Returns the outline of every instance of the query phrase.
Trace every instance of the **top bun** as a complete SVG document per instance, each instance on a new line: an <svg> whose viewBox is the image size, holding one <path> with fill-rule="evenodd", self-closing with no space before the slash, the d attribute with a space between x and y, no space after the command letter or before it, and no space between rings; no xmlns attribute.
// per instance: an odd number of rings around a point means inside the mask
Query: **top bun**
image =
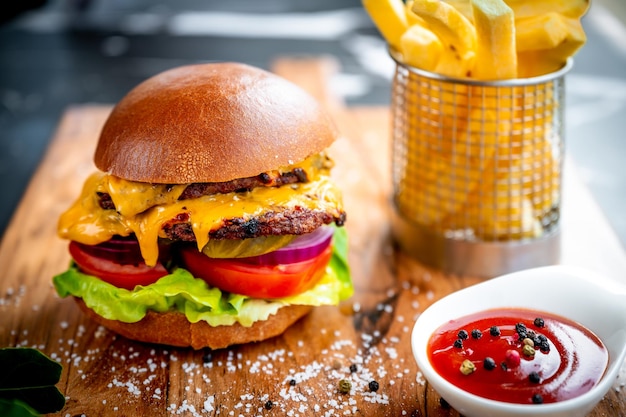
<svg viewBox="0 0 626 417"><path fill-rule="evenodd" d="M222 182L255 175L299 162L329 146L337 137L335 126L316 100L299 87L282 78L261 69L238 63L211 63L180 67L158 74L135 87L116 105L104 126L95 153L94 162L98 169L127 180L152 183L183 184L198 182Z"/></svg>

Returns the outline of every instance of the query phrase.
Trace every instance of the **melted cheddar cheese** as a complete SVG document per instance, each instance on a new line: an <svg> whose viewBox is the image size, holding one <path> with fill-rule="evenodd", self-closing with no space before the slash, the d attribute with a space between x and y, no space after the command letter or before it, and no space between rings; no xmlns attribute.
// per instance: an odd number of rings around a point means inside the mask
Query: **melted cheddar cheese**
<svg viewBox="0 0 626 417"><path fill-rule="evenodd" d="M178 200L186 185L174 185L152 184L128 181L103 173L94 173L86 180L80 197L60 218L58 225L58 234L63 238L86 244L93 245L106 241L115 235L126 236L133 234L137 237L143 258L148 265L155 265L158 258L158 239L166 237L161 227L182 213L188 217L200 251L207 244L210 232L221 227L226 219L260 216L267 212L300 207L313 210L324 210L338 217L342 211L341 193L329 177L330 163L319 163L326 158L317 155L289 168L300 167L305 171L309 181L305 183L290 184L277 187L259 187L249 191L209 195L194 199ZM117 210L100 208L98 193L108 193Z"/></svg>

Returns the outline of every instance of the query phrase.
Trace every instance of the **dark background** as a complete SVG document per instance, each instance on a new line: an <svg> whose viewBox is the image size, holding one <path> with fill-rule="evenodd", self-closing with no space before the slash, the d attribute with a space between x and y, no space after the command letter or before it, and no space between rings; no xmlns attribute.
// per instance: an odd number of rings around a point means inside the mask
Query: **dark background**
<svg viewBox="0 0 626 417"><path fill-rule="evenodd" d="M113 104L135 85L152 75L175 66L206 61L239 61L265 68L279 55L334 55L343 67L332 83L350 105L388 104L392 63L385 51L385 45L358 0L182 0L178 1L116 0L30 0L1 5L0 43L0 234L4 231L65 109L74 104L97 103ZM576 57L574 68L566 78L566 151L576 164L577 172L588 185L622 241L626 245L626 76L626 3L621 0L596 0L583 21L589 40Z"/></svg>

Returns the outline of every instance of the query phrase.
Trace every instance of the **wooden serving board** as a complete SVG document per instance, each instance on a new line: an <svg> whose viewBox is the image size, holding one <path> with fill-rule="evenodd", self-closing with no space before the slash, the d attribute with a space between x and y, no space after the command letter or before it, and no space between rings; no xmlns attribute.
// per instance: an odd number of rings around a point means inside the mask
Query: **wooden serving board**
<svg viewBox="0 0 626 417"><path fill-rule="evenodd" d="M76 198L84 180L94 169L92 155L99 132L111 106L78 106L68 109L0 244L0 346L34 346L64 365L59 387L68 399L59 416L251 416L264 415L459 416L456 411L441 405L439 396L422 378L412 356L410 342L412 326L417 316L431 303L449 293L475 283L478 279L460 276L448 276L420 264L394 249L389 228L391 187L389 145L389 109L378 107L347 108L329 91L328 82L337 68L333 59L277 59L272 70L306 88L328 107L344 136L330 150L336 162L334 175L344 191L350 241L350 260L356 292L353 298L336 307L319 307L279 337L264 342L210 352L148 345L126 340L86 320L72 300L57 297L50 279L68 266L67 243L56 236L56 219ZM626 259L624 251L589 194L572 173L566 172L568 183L564 208L563 262L584 265L618 279L626 280ZM626 416L625 371L595 410L591 416ZM350 394L339 393L338 384L343 378L353 382ZM380 384L376 392L370 391L370 380Z"/></svg>

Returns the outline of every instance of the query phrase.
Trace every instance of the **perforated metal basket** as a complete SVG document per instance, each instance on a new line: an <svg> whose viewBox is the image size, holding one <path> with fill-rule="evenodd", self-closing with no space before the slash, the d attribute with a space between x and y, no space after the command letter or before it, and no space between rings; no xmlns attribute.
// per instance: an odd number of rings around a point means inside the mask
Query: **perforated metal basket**
<svg viewBox="0 0 626 417"><path fill-rule="evenodd" d="M564 132L565 75L571 67L571 61L559 71L539 77L490 82L450 78L411 67L403 63L392 54L397 63L392 88L392 161L395 210L394 233L401 247L425 263L441 268L448 272L489 277L529 267L557 263L559 258L559 230Z"/></svg>

